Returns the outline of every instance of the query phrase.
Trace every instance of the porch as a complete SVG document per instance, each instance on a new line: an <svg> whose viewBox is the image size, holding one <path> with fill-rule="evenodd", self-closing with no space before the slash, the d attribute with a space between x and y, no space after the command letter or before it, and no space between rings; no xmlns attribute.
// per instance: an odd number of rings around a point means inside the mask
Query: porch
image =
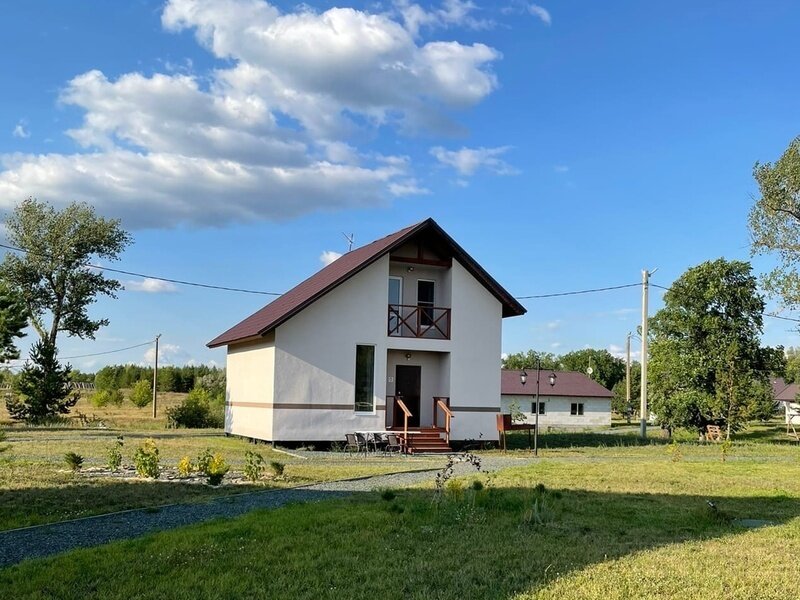
<svg viewBox="0 0 800 600"><path fill-rule="evenodd" d="M431 424L424 426L408 424L415 416L401 397L390 395L387 399L386 422L386 430L395 432L400 440L404 452L410 454L418 453L451 452L450 442L451 422L454 415L450 408L450 397L433 397L431 405L433 418Z"/></svg>

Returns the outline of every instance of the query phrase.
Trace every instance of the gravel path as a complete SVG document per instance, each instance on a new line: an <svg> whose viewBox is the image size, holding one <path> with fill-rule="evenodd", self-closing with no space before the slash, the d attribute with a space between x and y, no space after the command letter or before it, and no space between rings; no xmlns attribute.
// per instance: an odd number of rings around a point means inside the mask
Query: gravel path
<svg viewBox="0 0 800 600"><path fill-rule="evenodd" d="M27 559L44 557L76 548L90 547L218 518L231 518L259 509L271 509L297 502L311 502L346 496L353 493L373 491L386 488L402 488L432 481L435 470L403 472L357 479L328 482L290 489L261 491L216 498L202 503L177 504L147 509L136 509L57 523L0 532L0 568L12 565ZM492 456L482 458L482 471L490 471L527 463L530 459ZM474 472L474 468L459 463L456 470L458 475Z"/></svg>

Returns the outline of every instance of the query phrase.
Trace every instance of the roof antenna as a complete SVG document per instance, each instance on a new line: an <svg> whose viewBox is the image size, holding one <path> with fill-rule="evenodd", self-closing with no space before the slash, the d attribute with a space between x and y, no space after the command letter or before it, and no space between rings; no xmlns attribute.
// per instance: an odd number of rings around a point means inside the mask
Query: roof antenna
<svg viewBox="0 0 800 600"><path fill-rule="evenodd" d="M354 234L352 233L348 235L349 234L342 233L343 237L344 236L348 243L348 252L352 251L352 247L354 242Z"/></svg>

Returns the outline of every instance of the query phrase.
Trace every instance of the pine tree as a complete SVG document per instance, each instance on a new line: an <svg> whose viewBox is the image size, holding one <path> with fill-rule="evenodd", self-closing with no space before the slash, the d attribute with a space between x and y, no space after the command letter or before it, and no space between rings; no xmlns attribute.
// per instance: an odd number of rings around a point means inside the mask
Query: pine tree
<svg viewBox="0 0 800 600"><path fill-rule="evenodd" d="M77 401L78 395L70 390L70 378L71 366L58 363L56 346L44 341L39 341L31 348L30 357L21 371L15 382L13 395L6 402L9 413L13 419L34 423L40 423L62 414L67 414Z"/></svg>

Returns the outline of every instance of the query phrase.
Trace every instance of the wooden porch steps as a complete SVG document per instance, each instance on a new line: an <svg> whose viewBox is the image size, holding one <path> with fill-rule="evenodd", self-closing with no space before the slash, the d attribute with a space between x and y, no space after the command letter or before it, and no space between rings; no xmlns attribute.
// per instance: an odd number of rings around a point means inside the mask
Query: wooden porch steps
<svg viewBox="0 0 800 600"><path fill-rule="evenodd" d="M434 453L449 453L453 451L443 436L444 430L437 428L423 428L413 433L409 433L406 445L409 454ZM400 433L398 437L402 438L404 434Z"/></svg>

